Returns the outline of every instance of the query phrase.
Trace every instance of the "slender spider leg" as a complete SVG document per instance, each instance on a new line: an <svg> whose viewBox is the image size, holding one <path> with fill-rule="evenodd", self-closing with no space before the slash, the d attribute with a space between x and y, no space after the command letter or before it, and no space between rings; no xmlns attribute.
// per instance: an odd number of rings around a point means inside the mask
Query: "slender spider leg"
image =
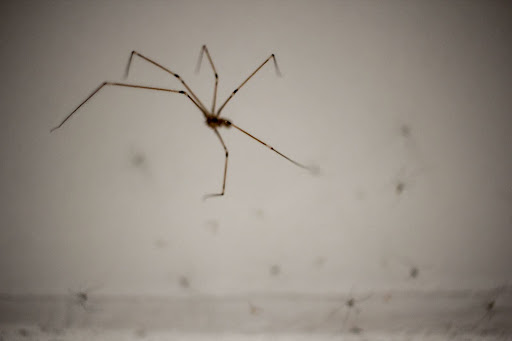
<svg viewBox="0 0 512 341"><path fill-rule="evenodd" d="M51 129L50 132L52 132L57 129L61 127L69 119L70 119L73 114L105 86L109 85L114 86L118 86L134 88L168 92L182 94L186 95L201 111L206 116L205 112L193 98L185 91L169 89L137 85L123 83L111 82L103 82L100 86L93 91L89 96L68 115L59 125Z"/></svg>
<svg viewBox="0 0 512 341"><path fill-rule="evenodd" d="M364 297L356 299L353 300L354 304L352 305L355 305L355 303L360 302L366 301L367 300L373 296L373 294L369 294Z"/></svg>
<svg viewBox="0 0 512 341"><path fill-rule="evenodd" d="M212 109L211 112L214 113L215 111L217 93L218 83L218 74L215 67L206 45L203 45L200 54L198 62L196 69L196 73L199 72L202 60L203 54L204 53L206 53L207 57L212 68L214 73L215 81L213 99Z"/></svg>
<svg viewBox="0 0 512 341"><path fill-rule="evenodd" d="M134 55L138 56L144 60L150 63L167 72L175 77L180 80L181 83L183 84L190 94L201 107L203 112L207 112L207 110L205 106L180 76L165 67L143 55L136 51L132 51L130 55L128 63L125 72L125 78L127 77L129 72L132 60Z"/></svg>
<svg viewBox="0 0 512 341"><path fill-rule="evenodd" d="M345 305L339 305L338 307L331 311L330 312L325 320L325 321L329 320L335 316L344 306Z"/></svg>
<svg viewBox="0 0 512 341"><path fill-rule="evenodd" d="M274 148L261 140L257 138L241 128L237 126L231 122L230 125L247 135L257 141L284 158L296 165L302 168L306 169L311 170L311 168L301 164L278 151Z"/></svg>
<svg viewBox="0 0 512 341"><path fill-rule="evenodd" d="M222 192L220 193L208 194L203 197L203 199L206 199L212 197L219 196L223 196L225 191L226 177L227 174L228 158L229 153L227 148L220 134L216 128L212 128L215 133L218 137L225 151L225 163L223 179Z"/></svg>
<svg viewBox="0 0 512 341"><path fill-rule="evenodd" d="M222 110L225 106L238 91L246 83L271 59L273 59L277 75L281 77L281 73L280 71L274 54L270 54L272 55L266 59L252 74L235 89L217 111L216 116L220 116L220 114Z"/></svg>

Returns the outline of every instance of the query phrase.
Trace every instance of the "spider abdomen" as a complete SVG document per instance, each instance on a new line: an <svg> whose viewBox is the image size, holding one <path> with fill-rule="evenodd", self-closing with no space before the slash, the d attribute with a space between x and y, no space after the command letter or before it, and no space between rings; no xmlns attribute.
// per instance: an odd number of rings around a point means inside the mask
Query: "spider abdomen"
<svg viewBox="0 0 512 341"><path fill-rule="evenodd" d="M229 120L217 117L213 115L209 116L208 116L206 120L207 125L213 128L222 127L220 126L229 127L231 126L231 122Z"/></svg>

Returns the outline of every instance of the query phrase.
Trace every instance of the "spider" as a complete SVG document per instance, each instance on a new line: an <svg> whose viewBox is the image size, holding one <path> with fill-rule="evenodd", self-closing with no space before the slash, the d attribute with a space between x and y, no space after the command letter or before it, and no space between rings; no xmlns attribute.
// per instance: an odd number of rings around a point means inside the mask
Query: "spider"
<svg viewBox="0 0 512 341"><path fill-rule="evenodd" d="M404 256L397 255L395 254L396 255L391 255L399 265L406 267L408 275L407 278L412 280L417 279L420 277L420 273L422 273L426 270L430 270L433 266L425 265L421 265L421 266Z"/></svg>
<svg viewBox="0 0 512 341"><path fill-rule="evenodd" d="M364 297L355 298L351 293L348 298L343 301L343 304L339 305L335 309L331 310L324 321L325 323L332 319L336 315L337 315L340 310L345 307L346 311L345 316L341 324L345 327L350 315L351 311L354 310L357 315L360 313L360 309L358 307L358 303L365 301L371 298L372 294L369 294ZM361 330L358 326L353 326L350 331L358 334ZM357 332L354 331L357 330Z"/></svg>
<svg viewBox="0 0 512 341"><path fill-rule="evenodd" d="M489 298L482 304L480 309L484 311L481 317L474 323L473 328L474 329L478 328L484 321L490 322L497 313L498 311L497 307L499 299L503 294L510 290L510 288L507 284L502 286L498 287L491 292L492 296Z"/></svg>
<svg viewBox="0 0 512 341"><path fill-rule="evenodd" d="M234 90L216 111L217 90L219 77L207 47L203 44L196 69L198 72L205 53L213 71L215 80L213 95L213 102L210 110L206 107L187 84L180 76L169 69L136 51L131 52L125 72L125 79L128 75L133 57L136 56L150 63L178 79L186 90L178 90L165 88L145 86L133 84L105 81L98 87L80 104L58 125L51 129L51 133L63 126L71 117L76 112L90 99L97 93L106 86L116 86L165 92L179 94L186 96L199 110L203 114L207 126L212 129L218 138L225 152L225 161L223 177L222 190L218 193L206 194L203 199L225 195L225 190L229 152L219 132L219 128L234 128L245 134L263 145L297 166L314 172L314 168L308 167L290 158L263 141L257 138L245 130L234 124L231 120L221 117L221 113L227 104L242 87L269 61L273 60L277 75L281 76L275 56L273 53L260 65Z"/></svg>
<svg viewBox="0 0 512 341"><path fill-rule="evenodd" d="M93 310L90 301L90 293L100 288L100 286L92 286L94 287L90 287L76 291L74 291L70 289L68 290L74 304L78 305L83 308L84 311L90 312Z"/></svg>
<svg viewBox="0 0 512 341"><path fill-rule="evenodd" d="M410 188L414 186L415 180L421 175L425 168L421 168L409 170L404 166L399 170L395 176L392 183L393 187L393 191L396 198L400 198L406 194L406 192L410 191Z"/></svg>

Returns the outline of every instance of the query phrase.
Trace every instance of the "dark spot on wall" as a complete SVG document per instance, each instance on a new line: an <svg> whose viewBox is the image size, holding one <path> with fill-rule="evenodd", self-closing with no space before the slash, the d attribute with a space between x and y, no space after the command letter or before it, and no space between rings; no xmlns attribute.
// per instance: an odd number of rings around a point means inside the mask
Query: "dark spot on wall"
<svg viewBox="0 0 512 341"><path fill-rule="evenodd" d="M395 184L395 191L396 195L401 195L405 189L406 185L404 181L398 180Z"/></svg>
<svg viewBox="0 0 512 341"><path fill-rule="evenodd" d="M140 152L134 152L131 158L131 164L135 167L139 167L145 164L146 160L146 157L144 153Z"/></svg>
<svg viewBox="0 0 512 341"><path fill-rule="evenodd" d="M363 331L363 329L357 326L354 326L349 329L349 331L350 333L355 334L361 334Z"/></svg>
<svg viewBox="0 0 512 341"><path fill-rule="evenodd" d="M418 277L419 275L419 269L416 267L414 266L410 268L410 270L409 274L410 278L414 278L413 279Z"/></svg>
<svg viewBox="0 0 512 341"><path fill-rule="evenodd" d="M186 289L190 288L190 282L188 278L184 276L181 276L178 282L180 287L183 287L181 288Z"/></svg>
<svg viewBox="0 0 512 341"><path fill-rule="evenodd" d="M401 136L405 138L409 138L411 135L411 130L410 126L406 124L402 124L400 128L400 132Z"/></svg>
<svg viewBox="0 0 512 341"><path fill-rule="evenodd" d="M257 219L262 220L264 219L264 213L263 209L258 209L254 210L254 215Z"/></svg>
<svg viewBox="0 0 512 341"><path fill-rule="evenodd" d="M355 191L354 195L356 200L358 200L362 201L366 199L366 191L362 188L357 188Z"/></svg>
<svg viewBox="0 0 512 341"><path fill-rule="evenodd" d="M23 337L28 337L30 334L28 330L24 328L19 328L18 330L18 334Z"/></svg>
<svg viewBox="0 0 512 341"><path fill-rule="evenodd" d="M326 259L324 257L318 256L320 257L315 258L314 262L313 262L316 267L319 268L323 267L325 265Z"/></svg>
<svg viewBox="0 0 512 341"><path fill-rule="evenodd" d="M154 241L154 247L158 249L162 249L167 247L168 245L168 244L167 240L160 238L159 238Z"/></svg>
<svg viewBox="0 0 512 341"><path fill-rule="evenodd" d="M262 313L263 311L264 310L260 307L255 305L250 302L248 302L249 306L249 311L251 315L258 315Z"/></svg>
<svg viewBox="0 0 512 341"><path fill-rule="evenodd" d="M392 297L392 294L391 293L387 293L383 295L383 300L385 303L389 303L387 302L391 301Z"/></svg>
<svg viewBox="0 0 512 341"><path fill-rule="evenodd" d="M216 220L208 220L205 224L207 228L211 231L211 233L215 235L218 233L220 223Z"/></svg>
<svg viewBox="0 0 512 341"><path fill-rule="evenodd" d="M134 331L134 335L139 338L145 338L147 336L147 332L145 328L138 328Z"/></svg>
<svg viewBox="0 0 512 341"><path fill-rule="evenodd" d="M281 271L281 269L279 265L272 265L269 270L271 276L276 276L280 275Z"/></svg>

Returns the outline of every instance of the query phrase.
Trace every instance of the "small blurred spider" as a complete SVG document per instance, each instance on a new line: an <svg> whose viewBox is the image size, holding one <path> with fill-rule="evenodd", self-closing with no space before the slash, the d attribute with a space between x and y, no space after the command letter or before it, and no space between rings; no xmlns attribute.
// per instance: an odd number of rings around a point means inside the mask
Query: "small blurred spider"
<svg viewBox="0 0 512 341"><path fill-rule="evenodd" d="M497 312L497 308L496 308L499 297L506 292L510 290L510 286L504 285L499 287L498 287L492 291L492 295L483 303L480 309L484 310L483 314L474 324L473 328L477 328L486 320L489 322L494 317Z"/></svg>
<svg viewBox="0 0 512 341"><path fill-rule="evenodd" d="M93 286L95 287L90 287L76 291L69 290L69 294L70 294L73 300L74 304L78 305L83 308L84 311L90 312L92 311L92 307L90 301L90 292L96 290L100 287L98 286Z"/></svg>
<svg viewBox="0 0 512 341"><path fill-rule="evenodd" d="M357 303L367 301L373 294L369 294L363 297L357 298L356 299L351 293L348 298L343 301L343 303L336 308L331 310L324 321L324 323L332 319L342 308L346 308L345 316L341 324L345 327L348 320L350 316L351 310L355 310L356 315L360 313L360 309L358 308ZM356 326L352 326L350 329L351 333L354 330L362 330Z"/></svg>

